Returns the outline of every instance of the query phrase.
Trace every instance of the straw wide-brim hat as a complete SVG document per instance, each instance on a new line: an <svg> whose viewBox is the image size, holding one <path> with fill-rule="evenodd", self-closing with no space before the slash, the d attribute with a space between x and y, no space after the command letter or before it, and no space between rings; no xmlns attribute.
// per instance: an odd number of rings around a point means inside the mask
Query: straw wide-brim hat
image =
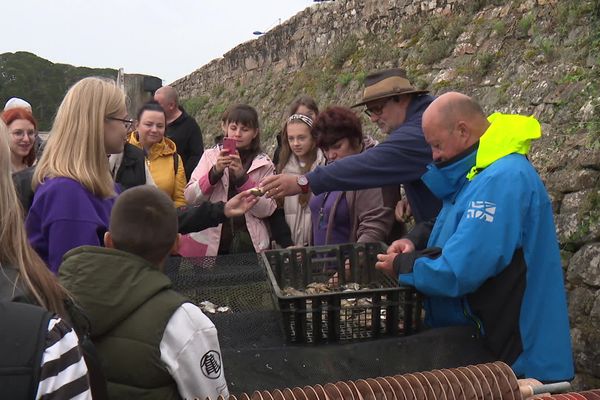
<svg viewBox="0 0 600 400"><path fill-rule="evenodd" d="M385 98L399 95L428 93L428 90L419 90L414 87L407 78L404 70L399 68L395 68L372 73L366 76L365 81L365 86L362 101L350 107L356 107L364 105L372 101Z"/></svg>

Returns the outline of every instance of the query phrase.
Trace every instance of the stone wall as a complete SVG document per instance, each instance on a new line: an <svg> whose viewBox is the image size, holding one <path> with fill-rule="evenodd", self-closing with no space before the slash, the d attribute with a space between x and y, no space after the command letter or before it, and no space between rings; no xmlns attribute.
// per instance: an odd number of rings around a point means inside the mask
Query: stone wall
<svg viewBox="0 0 600 400"><path fill-rule="evenodd" d="M263 119L264 142L268 147L283 118L287 104L300 93L307 93L315 97L322 106L333 103L349 105L359 99L365 73L382 67L401 66L406 68L412 81L419 87L428 87L435 95L450 90L458 90L476 97L490 113L494 111L533 114L542 122L544 137L533 145L530 157L546 184L553 201L558 235L563 255L577 373L576 388L600 387L600 288L600 89L600 1L517 0L513 1L430 0L426 1L350 0L313 5L258 39L239 45L224 55L174 83L189 111L196 116L206 135L205 143L211 143L210 135L217 133L220 114L232 102L246 102L256 107ZM374 131L374 127L364 120L366 129Z"/></svg>

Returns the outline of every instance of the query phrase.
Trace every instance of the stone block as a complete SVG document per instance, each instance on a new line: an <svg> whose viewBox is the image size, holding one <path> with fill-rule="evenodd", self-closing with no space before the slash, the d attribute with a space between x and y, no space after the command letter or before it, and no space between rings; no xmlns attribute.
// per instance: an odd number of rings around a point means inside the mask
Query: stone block
<svg viewBox="0 0 600 400"><path fill-rule="evenodd" d="M589 315L594 304L597 299L597 292L584 287L578 287L568 293L568 304L569 316L571 325L577 325L581 322L585 322Z"/></svg>
<svg viewBox="0 0 600 400"><path fill-rule="evenodd" d="M585 189L594 188L598 186L600 179L600 172L592 169L572 169L570 168L557 171L549 175L548 180L548 186L565 193L580 191Z"/></svg>
<svg viewBox="0 0 600 400"><path fill-rule="evenodd" d="M573 213L577 213L588 199L594 192L598 193L598 189L587 189L581 191L569 193L565 194L562 200L560 208L560 213L570 214Z"/></svg>
<svg viewBox="0 0 600 400"><path fill-rule="evenodd" d="M585 245L574 254L569 264L567 279L572 282L581 282L596 288L600 288L600 243L596 242L597 243L590 243ZM600 316L600 311L597 299L594 305L596 309L596 316ZM596 298L600 292L596 291Z"/></svg>
<svg viewBox="0 0 600 400"><path fill-rule="evenodd" d="M247 57L244 61L245 68L249 71L253 70L258 68L258 61L253 57Z"/></svg>
<svg viewBox="0 0 600 400"><path fill-rule="evenodd" d="M577 166L583 168L587 168L596 170L600 170L600 149L596 148L583 148L585 149L580 149L579 153L576 158L575 162Z"/></svg>

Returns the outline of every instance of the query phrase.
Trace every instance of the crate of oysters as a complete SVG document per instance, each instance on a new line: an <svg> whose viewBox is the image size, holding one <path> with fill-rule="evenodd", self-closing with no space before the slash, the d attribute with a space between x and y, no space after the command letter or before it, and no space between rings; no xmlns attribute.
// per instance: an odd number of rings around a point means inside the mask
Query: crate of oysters
<svg viewBox="0 0 600 400"><path fill-rule="evenodd" d="M386 251L386 245L382 243L354 243L338 245L263 251L262 257L276 301L281 312L288 343L314 343L359 341L383 337L409 335L420 329L421 299L413 287L399 286L398 281L375 269L378 254Z"/></svg>

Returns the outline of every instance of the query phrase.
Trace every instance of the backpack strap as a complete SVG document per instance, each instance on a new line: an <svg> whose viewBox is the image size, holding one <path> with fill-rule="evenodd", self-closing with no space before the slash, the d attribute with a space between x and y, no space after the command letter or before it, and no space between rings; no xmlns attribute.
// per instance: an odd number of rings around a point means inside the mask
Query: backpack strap
<svg viewBox="0 0 600 400"><path fill-rule="evenodd" d="M174 174L177 175L179 160L179 156L177 152L176 151L173 155L174 163Z"/></svg>
<svg viewBox="0 0 600 400"><path fill-rule="evenodd" d="M81 307L68 298L65 302L65 307L70 318L72 326L79 338L79 342L83 357L88 368L89 382L92 395L94 400L108 400L107 382L102 368L102 364L94 344L90 338L91 326L89 319Z"/></svg>
<svg viewBox="0 0 600 400"><path fill-rule="evenodd" d="M38 388L42 356L45 349L48 332L48 324L52 314L42 308L27 304L8 302L0 302L0 317L4 327L11 329L3 329L0 333L0 350L2 357L0 364L0 387L2 387L2 394L12 399L34 398Z"/></svg>

